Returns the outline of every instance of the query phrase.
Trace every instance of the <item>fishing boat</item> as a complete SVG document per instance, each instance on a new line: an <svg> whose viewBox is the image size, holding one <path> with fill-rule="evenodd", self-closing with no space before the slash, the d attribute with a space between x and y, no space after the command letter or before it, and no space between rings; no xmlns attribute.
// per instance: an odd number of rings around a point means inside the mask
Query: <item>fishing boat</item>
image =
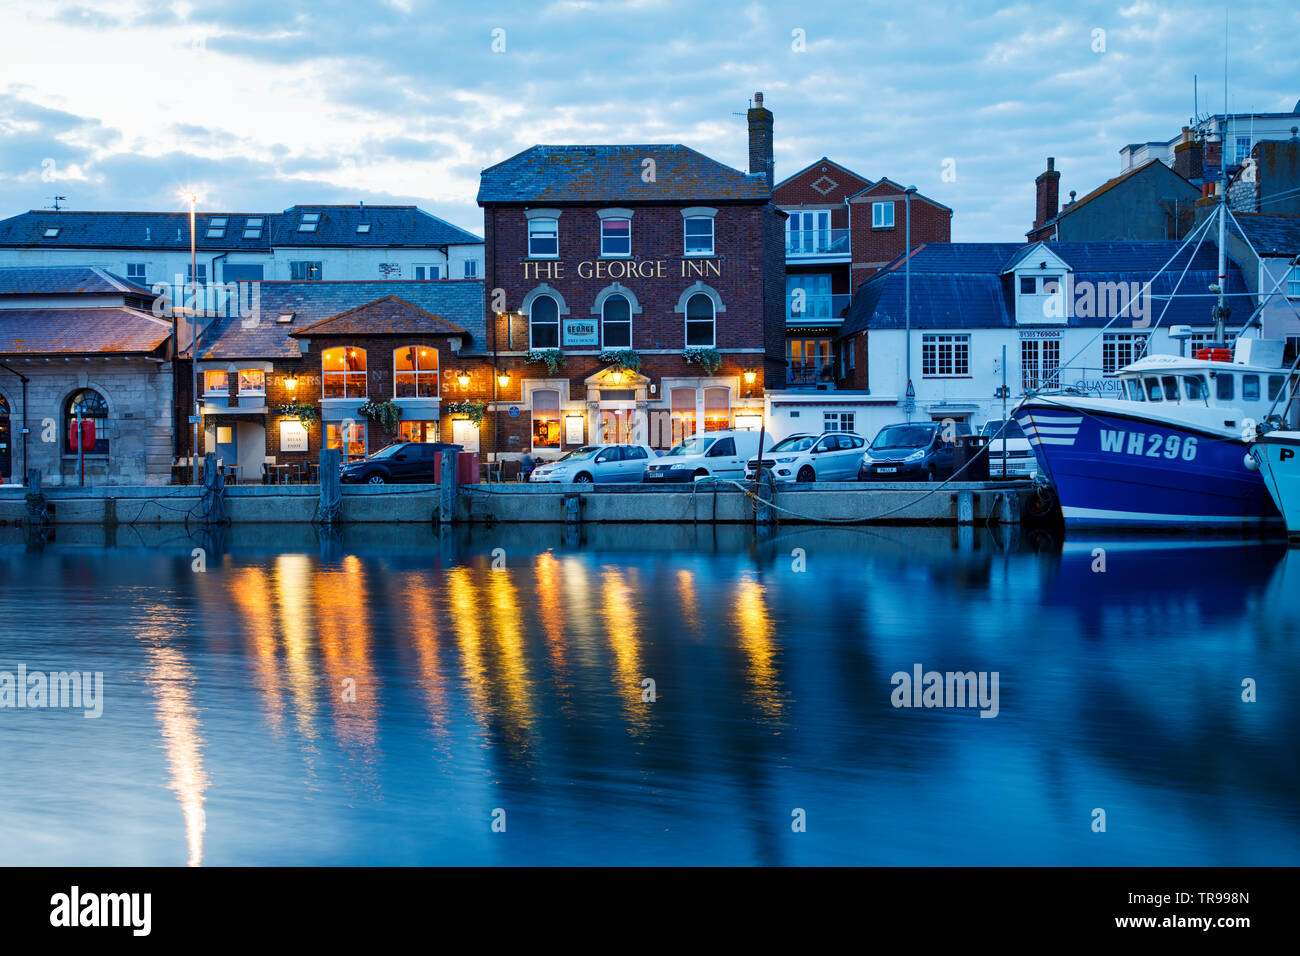
<svg viewBox="0 0 1300 956"><path fill-rule="evenodd" d="M1288 430L1279 430L1266 433L1257 438L1251 449L1252 457L1274 503L1284 518L1290 544L1300 544L1300 431Z"/></svg>
<svg viewBox="0 0 1300 956"><path fill-rule="evenodd" d="M1065 393L1028 397L1014 414L1034 449L1042 470L1054 486L1066 526L1141 526L1173 529L1235 527L1276 523L1281 517L1258 469L1247 465L1257 423L1265 419L1288 379L1280 364L1282 343L1250 338L1240 342L1230 362L1221 349L1197 351L1196 356L1150 355L1118 371L1122 398L1096 398ZM1275 355L1278 363L1265 361L1264 354Z"/></svg>

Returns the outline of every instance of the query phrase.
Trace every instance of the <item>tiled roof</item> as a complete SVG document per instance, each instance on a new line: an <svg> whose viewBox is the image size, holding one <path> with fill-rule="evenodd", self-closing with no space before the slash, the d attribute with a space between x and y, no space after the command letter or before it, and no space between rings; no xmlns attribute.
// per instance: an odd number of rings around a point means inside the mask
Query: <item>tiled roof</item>
<svg viewBox="0 0 1300 956"><path fill-rule="evenodd" d="M54 267L50 266L24 267L0 267L0 295L124 293L142 296L152 296L151 290L97 267L81 266Z"/></svg>
<svg viewBox="0 0 1300 956"><path fill-rule="evenodd" d="M291 335L311 335L437 334L467 335L466 330L396 296L390 295L299 329Z"/></svg>
<svg viewBox="0 0 1300 956"><path fill-rule="evenodd" d="M158 349L171 335L171 323L141 311L122 307L62 309L0 309L0 355L127 353L148 353Z"/></svg>
<svg viewBox="0 0 1300 956"><path fill-rule="evenodd" d="M915 329L1015 328L1015 293L1012 274L1002 275L1010 263L1022 258L1034 247L1005 243L928 244L914 252L911 269L911 326ZM1180 296L1171 300L1161 324L1210 325L1211 299L1188 297L1203 292L1217 280L1217 249L1205 242L1193 257L1190 246L1152 282L1158 270L1176 253L1180 242L1053 242L1044 246L1070 265L1074 282L1119 282L1144 284L1151 280L1152 322L1158 317L1186 265L1190 266L1179 287ZM901 329L906 327L905 276L901 258L857 288L839 335L853 334L864 329ZM1228 294L1234 296L1248 292L1238 267L1229 264ZM1084 317L1070 316L1069 326L1101 327L1113 316ZM1230 299L1234 314L1248 314L1241 299Z"/></svg>
<svg viewBox="0 0 1300 956"><path fill-rule="evenodd" d="M486 302L483 282L472 280L418 281L414 280L259 282L260 312L254 319L233 316L216 319L202 334L199 347L203 358L297 358L300 353L297 341L290 334L384 298L395 297L464 330L470 340L462 344L463 351L481 351L486 348ZM279 315L293 313L292 322L280 323Z"/></svg>
<svg viewBox="0 0 1300 956"><path fill-rule="evenodd" d="M748 175L682 145L537 145L482 171L478 203L505 203L598 202L604 203L764 201L772 197L763 174ZM653 171L653 180L646 182L647 171Z"/></svg>
<svg viewBox="0 0 1300 956"><path fill-rule="evenodd" d="M267 253L275 246L436 247L451 244L482 243L478 237L414 206L378 206L296 205L278 213L230 213L217 210L199 211L196 215L195 247L202 252L238 251ZM33 210L0 221L0 247L47 248L127 248L145 250L188 251L190 247L189 212L161 212ZM314 232L298 231L304 212L321 216ZM257 238L243 238L249 218L263 220ZM224 233L219 237L208 237L211 219L225 217ZM358 233L356 226L367 223L370 230ZM44 234L50 229L60 230L51 238Z"/></svg>
<svg viewBox="0 0 1300 956"><path fill-rule="evenodd" d="M1152 159L1108 180L1088 193L1060 208L1058 214L1041 225L1028 231L1026 235L1032 235L1056 223L1064 217L1076 211L1083 206L1139 174L1149 170L1154 171L1153 167L1158 166L1177 179L1182 181L1187 187L1186 191L1189 197L1199 195L1199 190L1190 182L1158 159Z"/></svg>
<svg viewBox="0 0 1300 956"><path fill-rule="evenodd" d="M1300 254L1300 217L1238 213L1234 213L1236 218L1258 255L1266 257L1293 256Z"/></svg>
<svg viewBox="0 0 1300 956"><path fill-rule="evenodd" d="M414 206L376 206L299 205L288 208L281 216L276 217L272 245L277 246L335 247L339 246L420 247L482 243L482 239ZM304 214L316 214L320 216L315 231L305 232L300 230ZM368 230L358 233L358 226L369 226Z"/></svg>

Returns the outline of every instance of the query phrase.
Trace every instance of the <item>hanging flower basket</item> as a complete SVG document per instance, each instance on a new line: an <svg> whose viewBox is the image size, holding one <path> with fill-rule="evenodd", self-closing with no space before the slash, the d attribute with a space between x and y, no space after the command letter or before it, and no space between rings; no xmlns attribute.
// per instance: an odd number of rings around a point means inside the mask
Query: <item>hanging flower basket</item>
<svg viewBox="0 0 1300 956"><path fill-rule="evenodd" d="M447 403L444 407L448 413L454 416L464 416L469 419L476 428L480 428L487 409L487 402L480 400L465 400Z"/></svg>
<svg viewBox="0 0 1300 956"><path fill-rule="evenodd" d="M397 433L402 415L402 408L391 400L382 402L368 401L358 408L360 413L371 421L378 421L389 433Z"/></svg>
<svg viewBox="0 0 1300 956"><path fill-rule="evenodd" d="M716 348L686 348L683 353L686 360L701 367L710 376L716 374L722 363L721 353Z"/></svg>
<svg viewBox="0 0 1300 956"><path fill-rule="evenodd" d="M547 367L549 373L553 375L565 366L565 356L561 349L534 349L527 352L526 357L526 363L544 363Z"/></svg>
<svg viewBox="0 0 1300 956"><path fill-rule="evenodd" d="M318 415L317 409L312 405L301 402L290 402L279 405L277 411L279 415L306 423L313 421Z"/></svg>
<svg viewBox="0 0 1300 956"><path fill-rule="evenodd" d="M609 349L601 352L599 358L600 362L611 364L616 371L623 371L638 374L642 367L642 361L639 353L632 349L625 349L617 350Z"/></svg>

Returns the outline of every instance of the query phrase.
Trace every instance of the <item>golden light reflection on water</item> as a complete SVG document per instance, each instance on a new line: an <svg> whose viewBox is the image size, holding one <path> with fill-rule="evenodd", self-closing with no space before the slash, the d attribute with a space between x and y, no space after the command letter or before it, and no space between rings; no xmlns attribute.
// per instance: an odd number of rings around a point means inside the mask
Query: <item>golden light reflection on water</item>
<svg viewBox="0 0 1300 956"><path fill-rule="evenodd" d="M648 705L642 698L642 681L646 676L641 670L639 642L641 638L640 625L636 603L637 583L634 573L605 567L601 580L602 615L606 637L614 655L614 682L630 721L638 729L643 729L649 724Z"/></svg>
<svg viewBox="0 0 1300 956"><path fill-rule="evenodd" d="M447 691L439 659L438 627L436 613L432 598L433 592L426 577L418 572L401 575L397 580L397 590L403 596L405 605L405 624L409 629L418 664L419 676L418 683L423 692L435 735L447 742L448 708Z"/></svg>
<svg viewBox="0 0 1300 956"><path fill-rule="evenodd" d="M317 674L313 651L313 616L311 604L313 576L312 561L304 554L284 554L275 559L273 574L273 591L280 637L283 645L288 687L293 700L297 726L303 736L312 741L317 737L315 689Z"/></svg>
<svg viewBox="0 0 1300 956"><path fill-rule="evenodd" d="M145 644L147 680L156 697L156 715L160 723L169 772L169 787L177 796L184 822L189 866L201 866L205 828L204 795L208 782L203 768L199 716L191 691L195 681L194 672L180 650L168 644L171 628L152 628L140 635ZM161 608L150 613L164 614Z"/></svg>
<svg viewBox="0 0 1300 956"><path fill-rule="evenodd" d="M697 588L694 574L686 569L679 569L676 574L676 585L678 600L678 610L684 624L688 631L697 638L702 637L704 633L700 616Z"/></svg>
<svg viewBox="0 0 1300 956"><path fill-rule="evenodd" d="M747 675L753 702L767 717L778 717L782 711L781 691L777 667L773 626L767 608L765 588L752 575L746 574L736 584L731 619L739 639L739 644L747 659Z"/></svg>
<svg viewBox="0 0 1300 956"><path fill-rule="evenodd" d="M492 627L499 655L498 675L502 692L501 696L507 725L516 729L522 737L530 732L533 719L533 695L528 674L525 637L517 593L509 572L503 569L488 572L488 591L491 602Z"/></svg>
<svg viewBox="0 0 1300 956"><path fill-rule="evenodd" d="M486 730L490 715L487 680L479 621L480 608L472 575L468 568L458 567L447 572L446 581L447 606L461 657L462 673L476 719Z"/></svg>
<svg viewBox="0 0 1300 956"><path fill-rule="evenodd" d="M540 617L549 652L552 673L557 685L569 691L569 666L566 656L567 638L561 581L563 568L551 552L543 552L537 556L534 568L534 605ZM567 693L564 699L570 699Z"/></svg>
<svg viewBox="0 0 1300 956"><path fill-rule="evenodd" d="M333 703L335 732L341 743L372 752L377 742L377 702L382 691L371 658L371 638L368 615L370 599L364 580L364 565L354 554L344 558L341 571L316 571L314 592L317 624L322 663L326 678L326 694Z"/></svg>
<svg viewBox="0 0 1300 956"><path fill-rule="evenodd" d="M238 624L250 648L256 684L266 707L268 719L273 733L278 734L282 728L284 705L282 693L283 679L279 669L278 652L278 639L267 571L260 567L246 567L230 570L226 583L228 599L237 612Z"/></svg>

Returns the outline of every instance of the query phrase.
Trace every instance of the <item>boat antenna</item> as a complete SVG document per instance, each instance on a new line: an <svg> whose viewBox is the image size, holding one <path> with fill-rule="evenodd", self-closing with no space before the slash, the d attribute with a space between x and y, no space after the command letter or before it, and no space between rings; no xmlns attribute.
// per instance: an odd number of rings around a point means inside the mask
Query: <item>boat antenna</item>
<svg viewBox="0 0 1300 956"><path fill-rule="evenodd" d="M1220 132L1220 188L1218 200L1218 301L1213 313L1215 328L1215 345L1225 346L1225 327L1230 311L1226 303L1227 274L1225 242L1226 238L1227 202L1228 124L1229 119L1228 104L1228 13L1225 6L1224 53L1224 109Z"/></svg>

